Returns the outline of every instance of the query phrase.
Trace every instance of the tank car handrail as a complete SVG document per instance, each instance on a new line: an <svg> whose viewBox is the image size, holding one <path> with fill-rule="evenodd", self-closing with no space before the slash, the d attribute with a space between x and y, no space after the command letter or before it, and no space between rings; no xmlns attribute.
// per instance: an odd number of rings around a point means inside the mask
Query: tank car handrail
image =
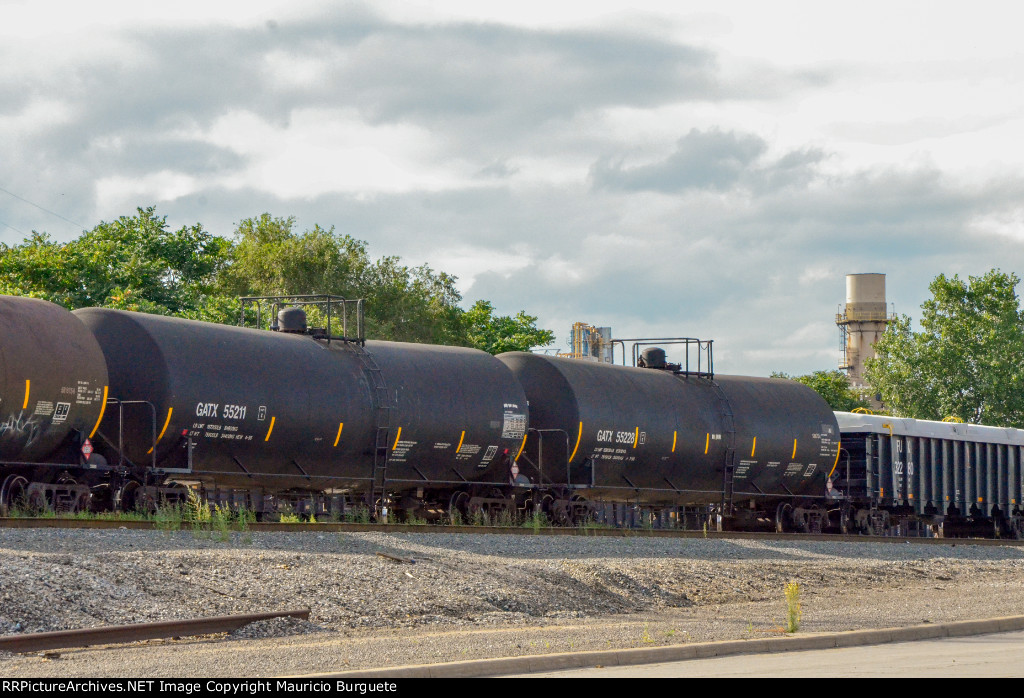
<svg viewBox="0 0 1024 698"><path fill-rule="evenodd" d="M543 459L543 437L544 433L560 433L565 437L566 447L566 458L565 462L566 474L566 483L570 485L569 470L570 466L569 447L569 435L567 431L563 429L543 429L529 428L526 433L533 432L538 434L538 462L535 466L538 472L538 481L544 480Z"/></svg>
<svg viewBox="0 0 1024 698"><path fill-rule="evenodd" d="M326 340L329 344L332 340L365 344L364 299L350 299L330 294L294 294L292 295L257 296L238 297L240 304L239 327L246 327L245 311L249 304L254 305L257 313L256 323L257 329L262 329L262 311L264 302L271 303L275 312L279 307L292 305L305 306L325 306L326 326L323 333L316 335L311 334L314 338ZM335 335L332 331L332 308L341 306L342 335ZM348 308L351 304L355 306L355 337L349 337ZM277 329L272 323L271 329Z"/></svg>
<svg viewBox="0 0 1024 698"><path fill-rule="evenodd" d="M156 450L157 434L156 421L157 421L155 405L151 402L146 400L122 400L112 397L108 397L107 404L114 404L118 405L119 417L119 422L118 445L117 449L119 457L118 467L124 468L125 459L124 454L123 432L124 430L124 405L146 404L150 407L152 419L151 421L152 433L151 448L149 452L151 456L151 467L153 471L157 471L156 464ZM133 467L135 464L129 461Z"/></svg>
<svg viewBox="0 0 1024 698"><path fill-rule="evenodd" d="M714 379L713 358L713 340L705 340L693 337L671 337L649 338L633 338L613 339L610 343L612 347L612 361L614 365L614 348L616 344L622 345L622 365L625 366L625 343L632 343L633 367L639 366L640 348L659 344L680 345L686 345L685 358L679 369L672 372L678 375L694 376ZM695 371L690 369L690 345L697 345L697 365ZM705 352L707 356L707 369L702 371L702 356Z"/></svg>

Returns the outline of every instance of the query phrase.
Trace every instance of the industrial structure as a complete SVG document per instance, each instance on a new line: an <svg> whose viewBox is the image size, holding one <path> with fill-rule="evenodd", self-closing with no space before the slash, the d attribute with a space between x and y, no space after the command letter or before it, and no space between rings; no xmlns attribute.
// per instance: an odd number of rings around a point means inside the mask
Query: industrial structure
<svg viewBox="0 0 1024 698"><path fill-rule="evenodd" d="M881 337L889 323L895 319L895 315L889 313L885 294L885 274L875 273L862 273L846 275L846 303L836 315L836 323L841 332L841 358L839 368L846 372L852 389L864 395L871 403L877 403L872 392L865 379L865 361L875 357L874 345Z"/></svg>
<svg viewBox="0 0 1024 698"><path fill-rule="evenodd" d="M580 359L605 363L614 363L613 357L611 327L596 327L583 322L577 322L572 325L570 344L571 352L559 352L557 356L568 358Z"/></svg>

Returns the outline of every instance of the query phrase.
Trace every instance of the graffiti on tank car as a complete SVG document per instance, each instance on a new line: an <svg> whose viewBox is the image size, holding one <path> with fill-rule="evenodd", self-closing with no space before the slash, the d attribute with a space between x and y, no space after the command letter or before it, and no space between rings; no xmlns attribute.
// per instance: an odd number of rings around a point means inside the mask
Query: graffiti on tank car
<svg viewBox="0 0 1024 698"><path fill-rule="evenodd" d="M35 442L39 435L41 428L41 422L33 415L26 418L23 410L17 415L11 415L4 422L0 423L0 438L4 437L21 438L25 439L25 446L30 446Z"/></svg>

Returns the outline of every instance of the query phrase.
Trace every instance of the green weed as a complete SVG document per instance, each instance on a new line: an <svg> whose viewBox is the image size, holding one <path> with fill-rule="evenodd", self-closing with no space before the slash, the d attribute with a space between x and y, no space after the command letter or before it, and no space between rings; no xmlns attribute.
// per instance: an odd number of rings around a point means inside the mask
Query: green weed
<svg viewBox="0 0 1024 698"><path fill-rule="evenodd" d="M800 588L798 583L792 581L785 587L784 592L787 604L787 612L785 630L788 633L794 633L798 631L801 620L802 614L800 598Z"/></svg>
<svg viewBox="0 0 1024 698"><path fill-rule="evenodd" d="M228 506L221 507L219 504L212 509L210 522L211 532L216 532L218 540L222 542L226 542L230 541L230 531L232 519L232 512Z"/></svg>
<svg viewBox="0 0 1024 698"><path fill-rule="evenodd" d="M345 512L344 517L345 522L350 523L366 524L370 523L370 511L368 507L364 506L355 506Z"/></svg>
<svg viewBox="0 0 1024 698"><path fill-rule="evenodd" d="M513 527L517 525L518 514L514 508L508 507L501 511L496 522L499 527Z"/></svg>
<svg viewBox="0 0 1024 698"><path fill-rule="evenodd" d="M482 508L477 508L472 513L471 525L476 526L487 526L491 525L490 517L486 511Z"/></svg>
<svg viewBox="0 0 1024 698"><path fill-rule="evenodd" d="M156 528L161 531L170 532L180 530L184 517L184 512L179 504L160 506L153 515L153 520Z"/></svg>
<svg viewBox="0 0 1024 698"><path fill-rule="evenodd" d="M532 528L535 534L539 534L542 528L546 528L550 526L550 522L547 516L544 512L535 509L522 525L528 528Z"/></svg>

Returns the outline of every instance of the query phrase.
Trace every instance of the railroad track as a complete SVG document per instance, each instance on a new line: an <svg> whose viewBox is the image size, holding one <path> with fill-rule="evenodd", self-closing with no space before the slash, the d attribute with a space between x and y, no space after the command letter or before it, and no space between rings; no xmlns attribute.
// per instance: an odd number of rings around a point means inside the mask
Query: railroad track
<svg viewBox="0 0 1024 698"><path fill-rule="evenodd" d="M261 522L248 524L245 531L256 532L376 532L418 534L461 534L484 535L488 534L598 537L653 537L691 539L737 539L775 541L796 541L909 543L944 545L969 544L973 545L1024 546L1024 541L1004 539L962 538L945 538L787 533L736 531L718 531L655 529L596 528L582 527L546 527L538 529L521 527L383 524L343 523L293 523ZM165 530L157 522L147 521L58 518L0 518L0 528L117 529ZM179 530L192 530L189 525L183 524Z"/></svg>
<svg viewBox="0 0 1024 698"><path fill-rule="evenodd" d="M96 645L119 644L143 640L212 634L230 632L254 622L281 617L294 617L307 621L311 610L307 608L286 611L220 616L195 619L163 621L138 624L12 635L0 636L0 651L23 653Z"/></svg>

